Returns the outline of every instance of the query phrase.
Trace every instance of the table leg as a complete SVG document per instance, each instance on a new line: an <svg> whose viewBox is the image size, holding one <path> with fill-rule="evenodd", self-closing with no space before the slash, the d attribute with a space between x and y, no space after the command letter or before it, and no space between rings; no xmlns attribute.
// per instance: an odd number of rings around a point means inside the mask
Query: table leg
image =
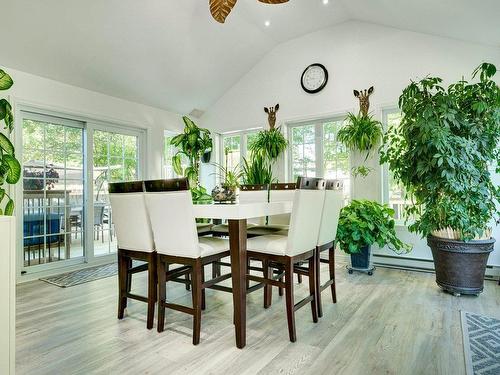
<svg viewBox="0 0 500 375"><path fill-rule="evenodd" d="M233 292L234 323L235 327L236 343L237 347L241 349L246 346L246 290L247 256L246 241L247 237L246 228L247 222L245 218L241 220L229 220L229 234L232 278Z"/></svg>

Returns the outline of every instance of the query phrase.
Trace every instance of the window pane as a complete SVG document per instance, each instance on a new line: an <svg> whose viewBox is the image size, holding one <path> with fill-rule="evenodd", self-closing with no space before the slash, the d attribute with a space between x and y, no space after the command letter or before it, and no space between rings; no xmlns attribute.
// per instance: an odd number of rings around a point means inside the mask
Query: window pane
<svg viewBox="0 0 500 375"><path fill-rule="evenodd" d="M227 165L229 170L236 168L236 166L240 164L241 155L240 146L240 142L241 138L239 134L234 136L225 136L223 140L224 148L224 154L227 159Z"/></svg>
<svg viewBox="0 0 500 375"><path fill-rule="evenodd" d="M55 122L23 119L23 143L24 147L22 164L23 170L23 254L25 267L84 256L82 236L78 239L70 237L69 232L74 231L84 232L83 222L76 219L83 216L82 205L84 195L83 182L83 129L71 127Z"/></svg>
<svg viewBox="0 0 500 375"><path fill-rule="evenodd" d="M386 187L388 190L388 202L389 206L393 208L395 212L394 216L396 220L404 220L404 208L409 204L408 200L405 196L405 192L403 187L395 181L393 173L390 171L388 171L388 186ZM398 127L400 123L402 116L399 111L394 111L396 112L387 113L386 118L387 123L386 128L388 129L392 127Z"/></svg>
<svg viewBox="0 0 500 375"><path fill-rule="evenodd" d="M315 133L315 124L300 126L291 128L291 135L292 143L291 141L292 153L292 180L296 180L300 176L314 177L316 174L316 156Z"/></svg>
<svg viewBox="0 0 500 375"><path fill-rule="evenodd" d="M346 147L341 143L337 139L338 130L343 126L345 120L336 120L323 123L323 159L324 177L328 179L338 179L344 181L344 195L347 200L350 194L350 172L349 153Z"/></svg>
<svg viewBox="0 0 500 375"><path fill-rule="evenodd" d="M135 180L138 178L138 137L116 133L103 131L95 131L93 138L94 142L93 149L95 150L93 172L94 182L93 180L94 197L93 220L94 253L96 256L105 255L116 252L117 245L113 227L111 207L109 203L108 188L108 182L115 182Z"/></svg>

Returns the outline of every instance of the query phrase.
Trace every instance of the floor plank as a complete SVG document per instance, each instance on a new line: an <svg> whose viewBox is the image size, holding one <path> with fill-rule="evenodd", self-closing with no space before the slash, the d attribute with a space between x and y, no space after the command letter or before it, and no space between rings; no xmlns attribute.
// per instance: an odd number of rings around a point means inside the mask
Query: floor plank
<svg viewBox="0 0 500 375"><path fill-rule="evenodd" d="M362 274L347 275L343 264L337 266L337 305L332 305L329 290L323 292L324 316L317 324L313 324L309 308L305 307L296 313L298 342L289 343L283 298L274 289L272 306L265 311L262 307L262 290L248 296L247 347L242 350L236 349L232 321L232 299L229 294L207 290L207 310L203 313L201 343L196 347L191 344L192 322L190 316L167 310L165 332L158 334L156 330L146 331L146 304L130 300L124 321L116 320L117 280L113 277L65 289L38 281L19 285L17 291L16 374L23 374L242 374L455 374L465 374L460 317L460 310L500 317L500 287L490 280L485 283L485 292L479 297L455 297L441 292L436 285L432 274L379 268L373 277ZM182 285L168 286L167 298L188 305L192 298ZM134 292L145 292L145 276L137 275L134 281ZM297 299L307 294L307 282L296 286ZM327 270L323 264L322 275L327 277Z"/></svg>

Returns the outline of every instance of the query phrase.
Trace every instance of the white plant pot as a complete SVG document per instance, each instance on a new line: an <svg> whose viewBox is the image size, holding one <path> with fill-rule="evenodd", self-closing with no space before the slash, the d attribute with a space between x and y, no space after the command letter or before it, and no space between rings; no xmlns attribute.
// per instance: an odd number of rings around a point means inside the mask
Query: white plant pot
<svg viewBox="0 0 500 375"><path fill-rule="evenodd" d="M0 374L9 374L13 375L15 372L15 289L16 284L15 269L15 248L15 228L16 224L15 217L0 216L0 298L2 302L0 305Z"/></svg>

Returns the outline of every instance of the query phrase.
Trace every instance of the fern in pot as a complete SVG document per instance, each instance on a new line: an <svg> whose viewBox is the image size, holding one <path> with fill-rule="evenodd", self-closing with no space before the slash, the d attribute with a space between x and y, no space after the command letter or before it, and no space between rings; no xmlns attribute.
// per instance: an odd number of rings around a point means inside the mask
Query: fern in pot
<svg viewBox="0 0 500 375"><path fill-rule="evenodd" d="M371 246L376 244L381 248L386 246L397 253L403 253L411 250L411 246L402 242L397 236L395 231L394 210L385 205L369 200L353 200L350 204L342 208L340 215L337 229L336 242L342 250L351 256L351 262L352 268L348 270L350 274L354 270L364 271L371 275L374 268L370 265Z"/></svg>
<svg viewBox="0 0 500 375"><path fill-rule="evenodd" d="M498 205L500 198L500 188L493 183L491 174L494 168L500 173L500 87L492 80L497 71L494 65L484 62L473 73L473 83L462 80L444 89L442 79L437 77L427 77L417 82L412 82L404 89L398 103L403 115L400 126L390 128L384 139L385 146L381 152L381 162L387 162L396 180L402 184L413 202L407 209L407 217L413 218L408 230L427 236L427 243L431 248L435 264L437 284L446 291L456 294L479 294L483 289L485 270L489 254L493 249L495 240L491 236L491 225L499 218Z"/></svg>

